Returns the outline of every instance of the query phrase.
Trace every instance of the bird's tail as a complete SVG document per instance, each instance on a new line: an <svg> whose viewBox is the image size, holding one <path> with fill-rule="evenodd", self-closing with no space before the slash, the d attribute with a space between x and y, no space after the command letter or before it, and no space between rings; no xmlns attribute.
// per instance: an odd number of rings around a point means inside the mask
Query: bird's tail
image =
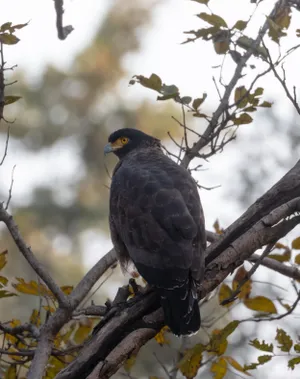
<svg viewBox="0 0 300 379"><path fill-rule="evenodd" d="M201 321L196 286L193 280L190 279L181 286L171 289L159 289L161 299L161 303L164 311L165 321L166 325L168 325L173 333L178 336L183 335L190 335L198 331L200 327Z"/></svg>

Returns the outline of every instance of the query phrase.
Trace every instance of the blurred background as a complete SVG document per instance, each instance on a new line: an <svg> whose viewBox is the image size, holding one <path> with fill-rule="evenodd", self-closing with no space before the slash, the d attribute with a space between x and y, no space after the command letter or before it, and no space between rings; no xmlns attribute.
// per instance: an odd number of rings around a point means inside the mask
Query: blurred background
<svg viewBox="0 0 300 379"><path fill-rule="evenodd" d="M166 84L177 84L182 95L201 97L204 91L209 95L202 111L212 113L218 104L218 97L211 76L218 78L223 56L216 56L211 43L198 42L194 44L180 45L187 38L182 32L200 27L196 14L205 10L194 1L148 0L71 0L65 1L64 25L72 24L75 29L64 42L57 39L53 1L12 0L2 3L0 22L31 23L17 34L21 40L17 45L5 47L5 59L8 65L18 65L8 77L19 82L7 88L7 94L22 95L21 101L5 108L5 118L13 121L7 158L0 170L0 199L7 201L13 168L16 165L10 208L25 239L60 284L75 285L89 268L111 247L108 231L108 205L110 174L116 161L114 157L103 158L103 148L111 131L124 127L134 127L160 138L169 149L176 152L176 147L168 137L168 131L179 141L183 132L170 116L181 117L181 108L172 101L156 102L156 93L139 86L128 86L133 74L149 75L153 72L159 75ZM226 147L224 152L203 163L203 170L195 175L201 185L208 187L220 186L212 190L200 190L208 229L213 230L212 225L218 218L222 228L226 227L286 172L298 160L300 134L299 121L280 87L272 76L268 75L258 84L265 88L265 99L274 102L272 109L255 113L255 123L240 127L237 140ZM264 324L244 323L234 335L229 352L242 363L255 360L255 352L247 346L247 341L259 334L267 340L274 338L277 322ZM154 341L145 347L132 376L166 375L151 351L156 350L170 365L176 356L179 342L171 337L172 345L161 347ZM289 291L289 281L262 268L256 273L257 293L275 299L278 293L288 301L295 295ZM37 279L17 250L5 229L1 226L0 250L8 249L9 265L5 268L7 276ZM212 0L213 10L224 17L229 25L239 19L247 19L255 7L250 1L230 0L230 7L220 0ZM3 300L8 306L0 309L1 319L26 318L31 312L35 299L25 295ZM97 292L98 303L113 296L118 286L127 281L116 268L109 279ZM256 378L281 378L287 371L286 363L278 358L272 365L276 365L277 371L260 368ZM254 36L274 2L265 0L257 13L252 31ZM289 85L297 77L299 57L298 52L286 64ZM214 300L202 310L218 319L222 311ZM225 82L231 78L235 65L228 58L222 70ZM251 315L241 305L222 321L226 324L231 318ZM188 116L188 125L201 133L205 125L201 119L194 120ZM0 145L4 151L7 127L2 121ZM285 328L293 334L298 334L292 317L292 322L283 321ZM291 48L296 42L292 37L282 42ZM277 46L270 41L269 51L277 53ZM253 57L258 71L264 63ZM213 329L220 326L209 319L207 323ZM274 288L270 283L276 281L284 290ZM212 374L205 372L201 378L210 378ZM289 378L296 377L296 373L289 371ZM292 237L282 242L289 244ZM248 76L242 84L249 82Z"/></svg>

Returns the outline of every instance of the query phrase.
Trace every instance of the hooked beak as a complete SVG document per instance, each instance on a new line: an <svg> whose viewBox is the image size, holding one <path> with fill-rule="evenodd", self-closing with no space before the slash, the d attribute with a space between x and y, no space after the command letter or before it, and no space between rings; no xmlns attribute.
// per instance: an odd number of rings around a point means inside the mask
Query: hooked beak
<svg viewBox="0 0 300 379"><path fill-rule="evenodd" d="M114 151L115 150L117 149L110 144L112 143L107 143L109 144L105 145L104 150L104 155L106 155Z"/></svg>

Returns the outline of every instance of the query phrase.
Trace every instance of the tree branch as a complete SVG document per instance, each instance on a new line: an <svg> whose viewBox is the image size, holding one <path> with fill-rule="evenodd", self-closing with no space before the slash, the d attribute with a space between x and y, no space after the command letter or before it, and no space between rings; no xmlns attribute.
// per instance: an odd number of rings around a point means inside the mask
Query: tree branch
<svg viewBox="0 0 300 379"><path fill-rule="evenodd" d="M54 4L56 13L56 26L59 40L65 40L67 37L74 29L72 25L63 26L63 15L64 11L63 6L63 0L54 0Z"/></svg>

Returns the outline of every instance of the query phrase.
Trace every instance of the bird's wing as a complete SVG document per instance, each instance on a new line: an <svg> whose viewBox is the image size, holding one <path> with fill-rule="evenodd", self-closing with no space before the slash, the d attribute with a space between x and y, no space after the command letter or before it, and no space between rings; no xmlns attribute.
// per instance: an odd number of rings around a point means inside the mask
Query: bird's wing
<svg viewBox="0 0 300 379"><path fill-rule="evenodd" d="M134 167L123 164L114 175L111 190L110 215L119 239L124 243L131 258L142 275L149 283L159 287L168 288L176 287L186 281L192 266L196 253L194 244L197 243L199 229L186 204L183 195L177 188L176 182L179 178L174 170L166 175L165 171L152 166L144 167L136 163ZM186 180L193 180L187 176ZM193 206L197 208L197 203ZM182 174L181 170L178 175Z"/></svg>

